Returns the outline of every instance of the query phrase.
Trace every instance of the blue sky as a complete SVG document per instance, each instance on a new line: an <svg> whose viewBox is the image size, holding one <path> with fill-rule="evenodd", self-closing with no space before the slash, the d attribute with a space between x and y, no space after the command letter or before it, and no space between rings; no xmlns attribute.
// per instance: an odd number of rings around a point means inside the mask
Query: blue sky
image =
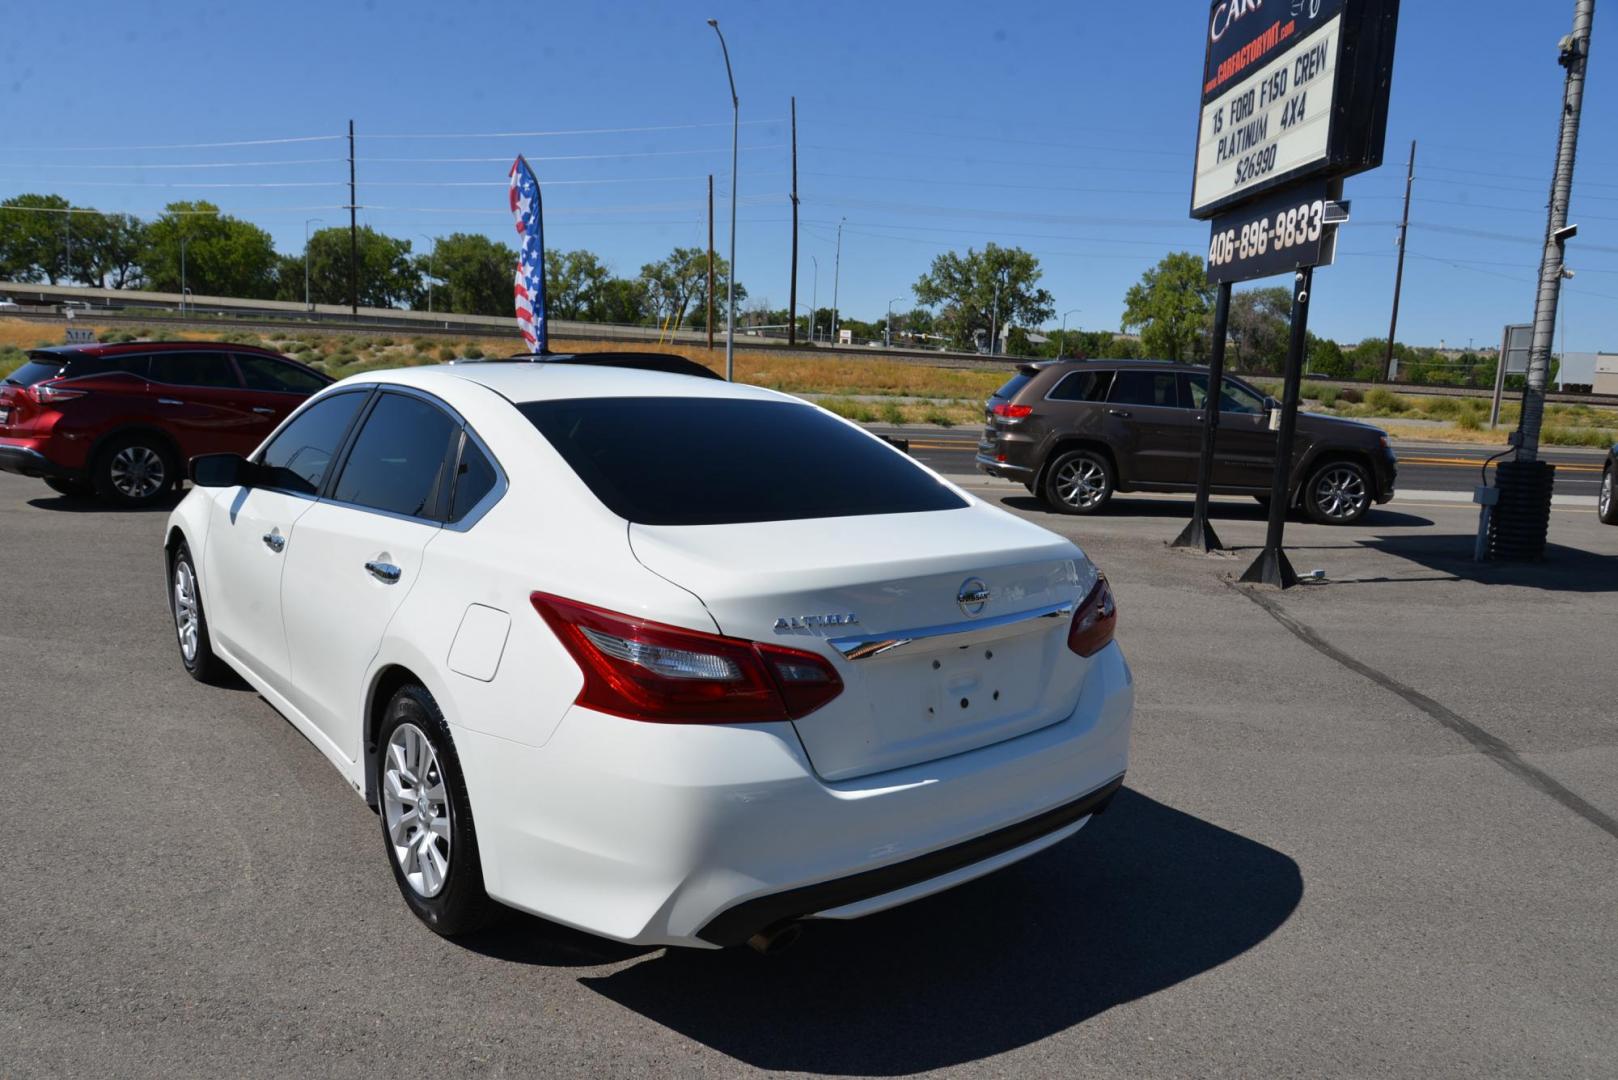
<svg viewBox="0 0 1618 1080"><path fill-rule="evenodd" d="M936 253L991 241L1033 250L1070 325L1117 328L1125 289L1167 250L1206 251L1208 228L1187 218L1205 5L1198 0L816 3L647 0L560 4L103 2L88 0L69 19L45 5L12 5L0 41L0 195L47 189L102 209L152 213L174 198L206 198L269 229L281 250L300 251L306 218L346 224L346 143L332 138L357 121L361 220L427 248L433 235L477 229L511 241L503 189L506 160L526 152L545 186L549 246L592 248L625 275L677 245L704 244L706 174L716 174L720 250L728 221L730 106L718 44L703 19L718 16L729 40L743 111L738 275L755 297L787 305L789 248L788 97L797 95L802 216L800 305L812 298L830 306L837 222L844 217L839 306L852 317L876 318L894 297L908 307L911 286ZM1460 5L1407 0L1401 23L1386 165L1347 183L1354 210L1335 266L1317 276L1312 330L1347 342L1386 333L1405 157L1412 137L1421 142L1400 339L1422 344L1495 345L1503 322L1530 318L1562 80L1555 44L1571 25L1572 0L1486 0ZM1582 226L1568 257L1578 276L1563 290L1569 350L1618 349L1618 26L1604 9L1597 16L1572 219ZM313 140L213 147L192 144L308 138Z"/></svg>

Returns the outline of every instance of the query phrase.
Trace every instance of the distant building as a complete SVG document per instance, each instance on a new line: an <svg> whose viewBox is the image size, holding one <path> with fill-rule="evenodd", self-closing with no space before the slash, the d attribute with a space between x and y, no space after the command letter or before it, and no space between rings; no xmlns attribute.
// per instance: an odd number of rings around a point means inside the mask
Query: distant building
<svg viewBox="0 0 1618 1080"><path fill-rule="evenodd" d="M1602 353L1596 355L1592 387L1593 393L1618 395L1618 353Z"/></svg>

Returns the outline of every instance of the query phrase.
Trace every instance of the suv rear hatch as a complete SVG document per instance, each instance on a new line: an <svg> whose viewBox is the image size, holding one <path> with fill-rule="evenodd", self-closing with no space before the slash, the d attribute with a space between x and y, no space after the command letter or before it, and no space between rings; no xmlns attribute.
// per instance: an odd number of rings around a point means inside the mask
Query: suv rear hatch
<svg viewBox="0 0 1618 1080"><path fill-rule="evenodd" d="M937 512L707 526L630 526L630 543L642 564L701 598L723 634L818 651L831 658L846 686L842 695L794 724L817 774L828 780L845 780L966 752L1055 724L1072 714L1089 664L1067 648L1067 636L1074 608L1094 584L1096 571L1068 541L1028 523L977 503L962 509Z"/></svg>
<svg viewBox="0 0 1618 1080"><path fill-rule="evenodd" d="M34 354L18 368L0 377L0 432L24 426L38 410L38 406L27 393L28 388L57 376L65 370L67 362L63 359L48 355Z"/></svg>

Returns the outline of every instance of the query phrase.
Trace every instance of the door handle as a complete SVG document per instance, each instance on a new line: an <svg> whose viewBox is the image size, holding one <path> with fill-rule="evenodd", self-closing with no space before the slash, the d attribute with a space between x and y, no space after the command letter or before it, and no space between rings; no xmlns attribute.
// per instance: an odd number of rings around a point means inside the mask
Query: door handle
<svg viewBox="0 0 1618 1080"><path fill-rule="evenodd" d="M268 407L253 407L252 412L263 415L273 415L276 410Z"/></svg>
<svg viewBox="0 0 1618 1080"><path fill-rule="evenodd" d="M185 403L179 399L165 398L157 398L157 403L161 405L182 405Z"/></svg>
<svg viewBox="0 0 1618 1080"><path fill-rule="evenodd" d="M1112 409L1108 410L1109 415L1116 416L1122 418L1130 418L1132 414L1128 410Z"/></svg>
<svg viewBox="0 0 1618 1080"><path fill-rule="evenodd" d="M373 561L367 561L364 565L366 570L375 578L387 584L397 583L400 579L402 574L401 568L392 564Z"/></svg>
<svg viewBox="0 0 1618 1080"><path fill-rule="evenodd" d="M286 542L286 538L280 534L272 532L263 535L262 539L266 546L270 548L273 552L279 553L284 549Z"/></svg>

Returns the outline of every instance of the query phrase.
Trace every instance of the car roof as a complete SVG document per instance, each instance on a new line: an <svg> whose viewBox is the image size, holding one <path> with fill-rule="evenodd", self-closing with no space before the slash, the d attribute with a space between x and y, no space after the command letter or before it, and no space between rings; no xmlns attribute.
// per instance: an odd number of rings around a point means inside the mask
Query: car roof
<svg viewBox="0 0 1618 1080"><path fill-rule="evenodd" d="M250 352L285 359L279 352L259 346L215 341L143 341L120 343L88 343L65 345L45 346L29 350L31 355L46 354L65 360L82 356L95 357L154 351L221 351Z"/></svg>
<svg viewBox="0 0 1618 1080"><path fill-rule="evenodd" d="M534 361L505 363L444 364L362 373L344 382L392 384L416 388L449 399L463 392L467 383L484 386L514 403L575 398L624 397L691 397L788 401L799 400L773 390L698 376L640 369Z"/></svg>

